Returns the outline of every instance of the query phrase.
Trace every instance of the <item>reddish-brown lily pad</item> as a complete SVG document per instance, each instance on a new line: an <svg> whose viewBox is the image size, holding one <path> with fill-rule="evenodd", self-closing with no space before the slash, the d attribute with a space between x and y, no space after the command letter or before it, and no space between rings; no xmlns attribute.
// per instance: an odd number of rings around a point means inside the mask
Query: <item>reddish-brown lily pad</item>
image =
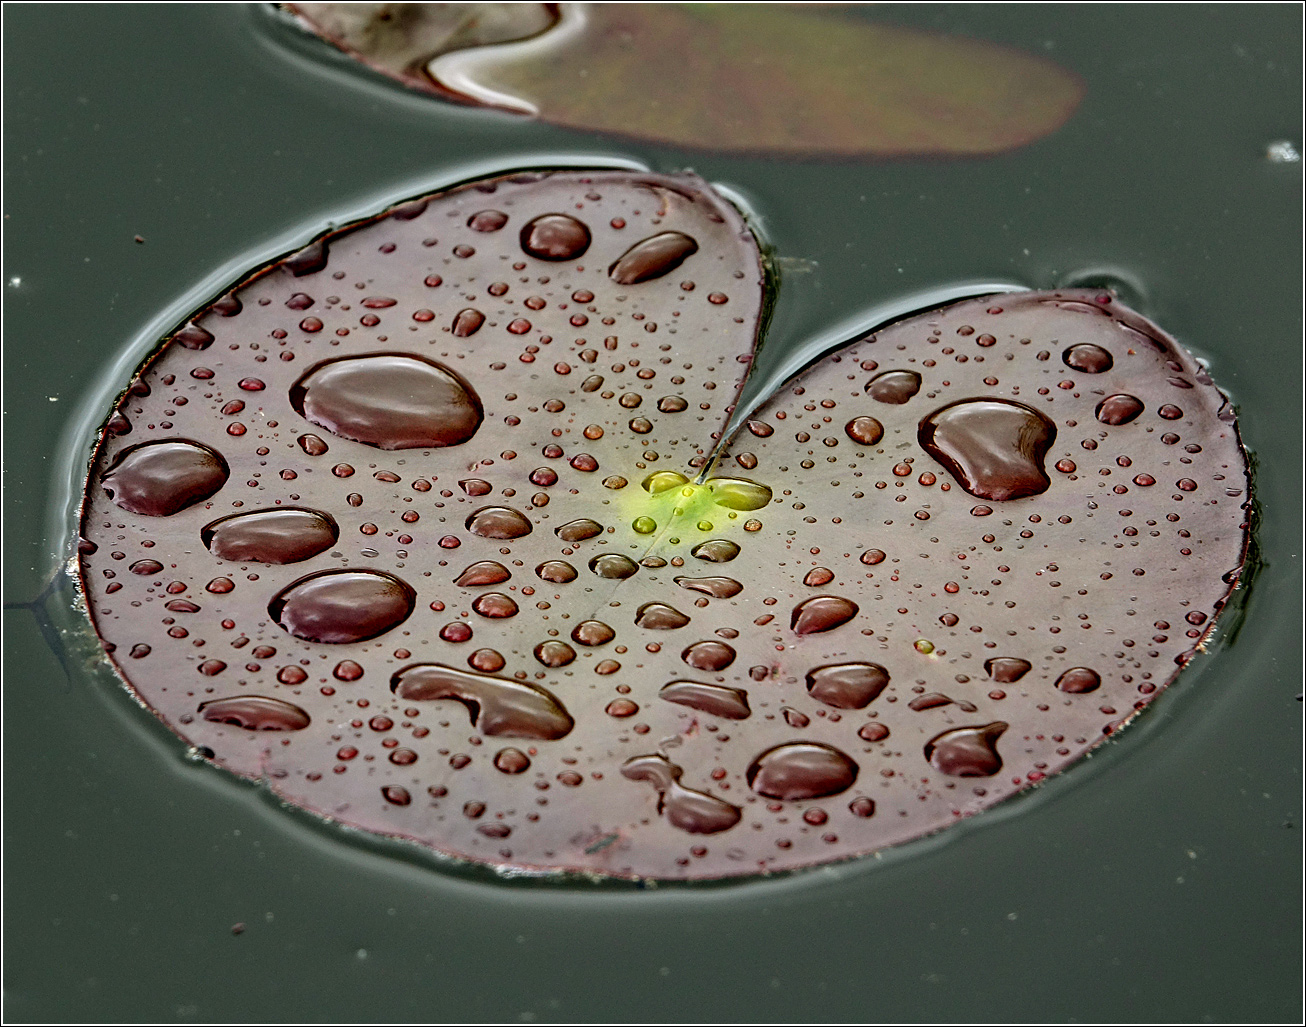
<svg viewBox="0 0 1306 1027"><path fill-rule="evenodd" d="M716 151L855 157L988 155L1023 146L1056 130L1071 116L1083 95L1079 79L1050 61L997 44L850 17L843 12L780 4L539 4L287 4L307 28L371 66L419 90L532 115L563 126Z"/></svg>
<svg viewBox="0 0 1306 1027"><path fill-rule="evenodd" d="M516 871L575 870L626 877L713 878L789 869L866 853L941 829L1063 769L1133 717L1200 648L1238 576L1247 545L1247 468L1228 403L1195 360L1155 327L1106 296L1089 292L994 295L903 321L828 356L770 398L712 460L750 361L765 296L759 250L737 212L694 176L571 172L500 177L407 202L257 271L193 317L152 356L110 415L87 482L80 564L88 609L117 669L139 699L215 764L266 783L286 801L360 829L409 839L442 853Z"/></svg>

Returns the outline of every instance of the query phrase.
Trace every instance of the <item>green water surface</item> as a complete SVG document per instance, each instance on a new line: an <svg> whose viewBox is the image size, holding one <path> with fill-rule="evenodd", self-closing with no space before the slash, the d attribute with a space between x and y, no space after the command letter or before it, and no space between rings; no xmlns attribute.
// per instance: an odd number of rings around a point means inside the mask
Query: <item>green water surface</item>
<svg viewBox="0 0 1306 1027"><path fill-rule="evenodd" d="M4 823L5 1016L7 1020L540 1021L1299 1021L1301 1014L1301 718L1302 164L1267 161L1266 144L1285 137L1302 149L1300 5L876 6L860 15L972 35L1042 53L1084 77L1087 99L1062 131L995 159L867 164L743 159L614 141L412 95L291 36L252 6L5 5L4 12ZM785 274L769 355L890 296L970 278L1048 286L1107 271L1130 283L1129 300L1201 355L1239 405L1241 433L1255 456L1261 558L1239 633L1196 662L1136 726L1048 786L934 839L871 859L779 879L701 889L506 884L447 872L282 812L236 779L194 762L60 631L76 624L65 587L45 590L68 551L57 510L69 463L91 440L78 406L107 411L107 395L126 382L125 354L242 270L335 222L444 181L517 165L632 160L663 172L689 167L745 196L780 255L800 260Z"/></svg>

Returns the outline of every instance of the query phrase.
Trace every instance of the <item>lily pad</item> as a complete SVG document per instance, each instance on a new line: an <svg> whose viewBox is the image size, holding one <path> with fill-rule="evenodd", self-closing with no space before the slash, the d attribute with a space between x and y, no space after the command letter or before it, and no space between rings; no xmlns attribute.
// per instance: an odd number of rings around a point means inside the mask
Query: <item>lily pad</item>
<svg viewBox="0 0 1306 1027"><path fill-rule="evenodd" d="M825 357L754 410L734 439L720 439L751 362L767 287L757 244L738 213L696 177L598 171L504 176L405 202L254 272L179 328L148 361L109 417L88 478L79 561L88 609L113 663L140 701L213 763L265 783L288 802L360 829L409 839L444 854L518 872L580 871L624 877L717 878L791 869L873 851L942 829L1064 769L1134 717L1199 650L1239 576L1247 545L1248 471L1228 403L1196 361L1163 332L1104 293L1023 293L974 299L900 322Z"/></svg>
<svg viewBox="0 0 1306 1027"><path fill-rule="evenodd" d="M547 5L448 4L412 5L287 4L313 32L413 88L539 117L557 125L716 151L849 157L980 156L1020 147L1053 132L1072 115L1084 92L1077 77L1046 59L982 40L949 36L792 5L734 5L562 4L556 24L543 28ZM451 42L448 24L460 6L470 22L486 7L498 33L478 41L497 44L479 47L466 32Z"/></svg>

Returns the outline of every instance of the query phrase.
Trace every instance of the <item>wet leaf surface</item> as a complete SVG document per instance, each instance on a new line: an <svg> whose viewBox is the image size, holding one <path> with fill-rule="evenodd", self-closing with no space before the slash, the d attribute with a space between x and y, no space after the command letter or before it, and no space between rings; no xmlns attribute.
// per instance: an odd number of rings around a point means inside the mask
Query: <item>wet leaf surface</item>
<svg viewBox="0 0 1306 1027"><path fill-rule="evenodd" d="M333 819L494 866L672 878L737 876L847 858L938 830L1060 771L1126 722L1199 650L1239 573L1246 547L1247 469L1227 402L1189 353L1109 296L1089 292L994 295L908 319L829 355L769 399L708 465L753 353L765 283L757 246L738 214L693 176L571 172L509 176L405 203L256 272L177 331L141 372L110 417L88 481L81 568L89 611L117 667L139 697L181 736L233 772L265 780L284 799Z"/></svg>
<svg viewBox="0 0 1306 1027"><path fill-rule="evenodd" d="M1027 144L1057 129L1072 115L1083 93L1078 78L1048 60L985 41L937 34L794 5L739 5L563 4L559 22L536 36L545 5L379 5L303 4L288 6L322 37L414 88L535 115L558 125L716 151L853 157L972 156L997 153ZM484 48L449 44L446 26L456 8L512 8L521 42ZM406 9L382 24L357 8ZM423 74L419 69L422 52L430 59Z"/></svg>

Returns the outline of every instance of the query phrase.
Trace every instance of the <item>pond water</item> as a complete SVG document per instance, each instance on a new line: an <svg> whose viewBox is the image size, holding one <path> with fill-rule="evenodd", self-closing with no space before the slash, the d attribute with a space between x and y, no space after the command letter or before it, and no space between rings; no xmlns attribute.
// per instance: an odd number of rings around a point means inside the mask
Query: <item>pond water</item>
<svg viewBox="0 0 1306 1027"><path fill-rule="evenodd" d="M12 1019L692 1019L1290 1019L1300 996L1300 714L1301 164L1268 161L1266 146L1285 138L1301 149L1300 19L1286 6L1247 8L890 7L864 15L1012 44L1050 57L1083 77L1088 94L1072 121L1047 139L1003 156L973 161L826 162L729 157L608 139L417 97L286 36L256 7L6 8L6 708L7 1014ZM89 442L87 411L102 410L151 339L244 268L395 197L510 166L594 163L695 170L742 198L787 264L765 361L894 298L976 279L1041 287L1111 277L1129 301L1201 355L1239 406L1241 433L1255 457L1261 567L1240 621L1143 720L1083 766L939 839L827 870L724 888L659 890L508 885L440 872L387 847L342 843L333 831L282 813L252 789L194 763L59 631L76 629L65 586L46 589L65 557L63 493Z"/></svg>

